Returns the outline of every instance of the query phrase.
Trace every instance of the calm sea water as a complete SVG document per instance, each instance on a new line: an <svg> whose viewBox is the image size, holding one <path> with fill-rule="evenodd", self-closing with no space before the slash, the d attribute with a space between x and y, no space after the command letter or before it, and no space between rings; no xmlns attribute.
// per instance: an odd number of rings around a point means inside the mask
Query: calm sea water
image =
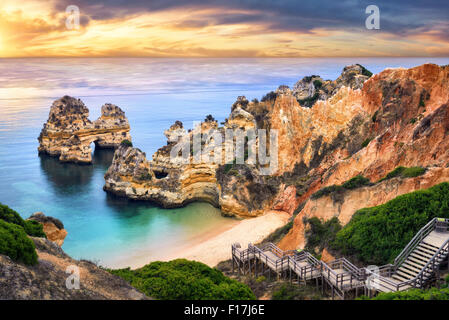
<svg viewBox="0 0 449 320"><path fill-rule="evenodd" d="M122 59L0 59L0 201L16 210L25 218L34 212L41 211L62 220L69 233L62 248L73 257L94 260L105 266L120 267L136 264L130 261L148 262L160 257L162 251L167 253L174 252L218 228L236 223L231 219L222 217L219 211L208 204L196 203L180 209L165 210L148 203L133 202L108 196L102 189L104 182L103 176L111 161L113 153L109 151L94 151L94 164L90 166L62 164L52 158L37 155L37 137L47 117L52 101L64 95L80 97L90 109L91 121L99 117L101 105L108 102L120 105L129 118L134 145L151 155L167 141L162 132L176 120L182 120L187 127L211 113L219 122L229 115L231 105L240 94L250 99L257 98L283 84L291 86L305 75L318 74L327 79L336 79L345 65L359 62L375 73L387 67L411 67L427 62L449 65L449 58L375 58L305 59Z"/></svg>

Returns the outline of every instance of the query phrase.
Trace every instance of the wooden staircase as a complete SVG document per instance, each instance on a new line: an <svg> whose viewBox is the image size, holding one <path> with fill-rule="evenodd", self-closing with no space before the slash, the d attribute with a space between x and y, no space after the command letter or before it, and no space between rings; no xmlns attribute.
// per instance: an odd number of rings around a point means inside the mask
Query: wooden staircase
<svg viewBox="0 0 449 320"><path fill-rule="evenodd" d="M448 262L449 244L449 219L434 218L419 231L394 261L394 263L379 267L374 271L369 268L358 268L344 258L338 259L328 263L317 260L312 254L304 250L294 250L284 251L271 243L258 247L250 244L247 249L242 249L239 244L232 244L232 271L237 264L239 273L254 272L255 276L266 273L270 276L272 271L279 276L289 277L291 282L296 277L298 284L310 280L316 280L317 286L320 279L323 290L326 285L332 289L332 298L335 294L344 299L347 291L363 288L365 292L372 291L392 292L406 290L412 288L422 288L430 282L436 275L442 263Z"/></svg>

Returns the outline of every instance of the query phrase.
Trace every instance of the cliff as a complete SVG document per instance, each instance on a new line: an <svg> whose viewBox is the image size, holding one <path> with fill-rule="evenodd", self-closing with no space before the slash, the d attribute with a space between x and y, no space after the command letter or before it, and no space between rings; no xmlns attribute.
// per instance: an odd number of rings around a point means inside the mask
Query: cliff
<svg viewBox="0 0 449 320"><path fill-rule="evenodd" d="M123 140L127 140L131 141L129 124L124 112L117 106L110 104L103 105L101 111L101 116L92 123L89 119L89 110L80 99L67 96L55 101L52 105L47 122L45 123L38 139L39 143L38 152L59 157L59 160L64 162L87 163L92 163L92 150L90 145L94 142L97 148L116 148Z"/></svg>
<svg viewBox="0 0 449 320"><path fill-rule="evenodd" d="M449 180L448 172L449 164L448 137L449 129L449 68L428 64L415 68L407 69L388 69L374 76L364 84L360 97L360 104L365 113L369 115L369 136L366 147L346 158L335 160L328 166L320 165L322 175L301 199L306 204L295 219L294 226L280 244L283 249L305 247L303 218L315 216L325 221L336 216L344 226L358 209L375 206L382 204L402 194L429 187ZM382 178L398 166L411 167L419 166L428 169L424 175L407 179L395 178L347 192L338 197L328 196L317 199L308 198L312 193L323 187L340 184L359 174L375 182Z"/></svg>
<svg viewBox="0 0 449 320"><path fill-rule="evenodd" d="M16 262L5 255L0 255L0 299L23 300L93 300L113 299L118 300L133 300L148 299L145 295L135 289L124 280L100 268L91 262L83 260L79 261L71 258L57 245L47 239L39 238L32 238L39 258L38 264L31 266ZM68 267L78 267L80 276L79 289L68 289L65 282L71 273L65 273Z"/></svg>
<svg viewBox="0 0 449 320"><path fill-rule="evenodd" d="M175 123L166 133L168 141L167 145L158 150L149 162L140 150L126 146L120 147L116 152L113 163L105 176L105 190L120 195L135 199L156 201L166 207L182 205L190 201L203 200L220 207L224 214L242 216L257 216L271 209L282 210L292 214L306 204L295 220L300 220L307 210L307 202L311 194L323 187L342 183L360 174L375 182L398 166L421 166L427 168L444 168L449 164L447 140L448 124L449 68L428 64L409 69L388 69L373 76L362 66L355 65L344 68L341 76L335 81L324 81L318 76L307 77L299 81L292 90L286 86L282 86L259 100L248 101L245 97L239 97L231 109L231 114L221 127L210 117L188 133L180 122ZM191 140L198 133L216 129L224 142L226 130L250 130L255 128L271 131L276 130L278 134L277 162L274 170L267 175L261 171L267 168L259 162L250 163L251 151L247 142L244 146L245 163L239 164L235 159L224 159L217 149L209 154L219 157L221 161L195 163L195 154L190 146L187 162L170 160L170 153L176 145L177 138ZM206 138L202 143L203 148L209 151L212 139ZM301 232L296 221L292 233ZM225 141L222 151L229 145ZM310 107L304 101L313 102Z"/></svg>

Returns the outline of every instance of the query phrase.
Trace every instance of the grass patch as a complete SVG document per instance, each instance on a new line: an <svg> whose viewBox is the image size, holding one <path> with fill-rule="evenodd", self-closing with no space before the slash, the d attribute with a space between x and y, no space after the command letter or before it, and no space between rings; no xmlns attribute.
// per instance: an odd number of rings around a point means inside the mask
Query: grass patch
<svg viewBox="0 0 449 320"><path fill-rule="evenodd" d="M395 257L399 254L416 233L422 227L435 217L449 218L449 183L442 183L425 190L421 190L399 196L384 204L374 207L361 209L356 212L348 224L337 233L335 241L331 244L332 248L340 251L342 255L353 256L364 263L381 265L393 262Z"/></svg>
<svg viewBox="0 0 449 320"><path fill-rule="evenodd" d="M130 283L134 287L149 296L157 299L170 300L247 300L256 298L250 288L244 284L227 277L220 271L216 269L199 262L182 259L179 259L167 262L156 261L136 270L130 270L130 268L114 270L107 270L110 272L121 277Z"/></svg>

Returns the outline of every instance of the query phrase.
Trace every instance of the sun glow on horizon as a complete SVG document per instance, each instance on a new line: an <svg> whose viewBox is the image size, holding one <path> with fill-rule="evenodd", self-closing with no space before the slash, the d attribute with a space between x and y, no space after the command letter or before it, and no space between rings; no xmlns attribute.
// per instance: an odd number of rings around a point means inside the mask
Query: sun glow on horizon
<svg viewBox="0 0 449 320"><path fill-rule="evenodd" d="M94 18L80 8L82 24L78 30L68 30L65 25L66 13L54 7L59 0L52 0L43 4L41 0L25 0L20 3L10 0L2 0L0 7L0 57L117 57L124 56L147 57L320 57L333 56L337 57L360 56L449 56L449 44L441 31L430 32L425 30L420 34L407 37L397 35L387 31L377 32L369 32L362 26L358 28L337 29L323 25L312 27L307 30L274 27L270 19L233 19L237 17L264 14L268 17L272 17L272 12L263 12L256 8L252 10L237 8L224 10L219 7L180 7L100 18Z"/></svg>

